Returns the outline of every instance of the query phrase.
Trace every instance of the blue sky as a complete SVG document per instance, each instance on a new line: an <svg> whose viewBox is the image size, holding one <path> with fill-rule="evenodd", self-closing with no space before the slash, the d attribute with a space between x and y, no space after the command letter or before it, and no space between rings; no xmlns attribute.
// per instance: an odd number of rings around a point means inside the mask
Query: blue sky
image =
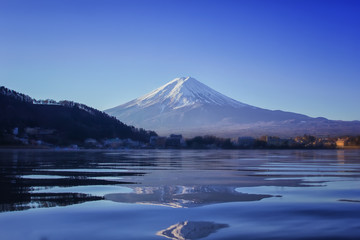
<svg viewBox="0 0 360 240"><path fill-rule="evenodd" d="M224 94L242 102L259 107L303 113L313 117L323 116L330 119L351 120L360 120L360 13L360 1L332 1L300 0L272 1L186 0L146 1L74 0L23 0L0 0L0 84L40 99L73 100L103 110L124 103L148 92L177 77L191 76Z"/></svg>

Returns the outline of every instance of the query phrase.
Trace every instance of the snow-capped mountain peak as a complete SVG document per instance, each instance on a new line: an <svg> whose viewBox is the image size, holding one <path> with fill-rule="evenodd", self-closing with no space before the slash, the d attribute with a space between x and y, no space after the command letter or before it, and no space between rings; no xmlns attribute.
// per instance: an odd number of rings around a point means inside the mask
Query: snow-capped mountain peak
<svg viewBox="0 0 360 240"><path fill-rule="evenodd" d="M176 78L164 85L143 96L136 99L127 104L127 107L137 106L142 107L147 107L151 106L155 104L161 104L165 107L176 109L184 107L195 106L206 104L214 104L219 106L228 105L235 107L242 107L247 105L230 98L214 90L202 83L195 79L191 77L179 77L181 78Z"/></svg>
<svg viewBox="0 0 360 240"><path fill-rule="evenodd" d="M312 118L308 116L301 114L276 110L270 110L256 107L239 102L220 93L191 77L174 78L175 79L145 95L129 102L107 110L105 112L128 124L143 128L155 130L158 134L165 135L173 133L180 133L186 136L208 135L227 136L227 137L272 135L277 136L294 136L306 134L326 135L327 136L333 133L349 133L360 132L360 123L342 123L338 121L330 121L326 119Z"/></svg>

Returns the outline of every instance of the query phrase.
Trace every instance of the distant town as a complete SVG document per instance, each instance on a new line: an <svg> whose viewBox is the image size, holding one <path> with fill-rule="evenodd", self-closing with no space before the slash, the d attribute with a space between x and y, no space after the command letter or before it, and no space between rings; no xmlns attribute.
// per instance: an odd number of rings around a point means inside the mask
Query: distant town
<svg viewBox="0 0 360 240"><path fill-rule="evenodd" d="M299 136L292 138L282 138L275 136L263 136L258 138L243 136L236 138L221 138L213 136L199 136L191 138L185 138L180 134L172 134L168 136L151 136L148 141L138 141L128 138L123 139L117 138L107 138L100 140L92 138L88 138L81 142L77 142L64 146L58 146L44 141L44 139L48 139L55 134L55 130L36 127L27 127L20 132L18 128L14 128L11 133L6 134L2 134L0 141L0 146L3 148L9 147L30 148L52 148L75 149L351 149L360 148L360 136L324 137L318 137L310 135Z"/></svg>
<svg viewBox="0 0 360 240"><path fill-rule="evenodd" d="M0 148L36 148L59 149L334 149L338 148L345 149L360 148L360 136L356 130L352 136L344 134L337 137L333 134L325 137L306 135L289 138L283 138L276 136L268 135L255 138L250 136L240 136L236 138L222 138L214 136L201 136L186 138L179 134L171 134L167 136L159 136L156 132L124 124L113 116L85 105L70 101L36 100L26 95L4 87L0 87L0 140ZM186 79L186 82L200 84L195 80ZM178 79L174 82L182 80Z"/></svg>

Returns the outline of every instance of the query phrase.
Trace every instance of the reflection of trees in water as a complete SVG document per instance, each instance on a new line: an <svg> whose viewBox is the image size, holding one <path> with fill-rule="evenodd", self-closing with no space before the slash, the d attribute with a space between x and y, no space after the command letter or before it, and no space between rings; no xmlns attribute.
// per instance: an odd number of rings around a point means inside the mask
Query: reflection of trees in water
<svg viewBox="0 0 360 240"><path fill-rule="evenodd" d="M13 202L9 203L5 203L1 202L0 205L0 212L7 211L18 211L25 210L33 208L46 208L60 206L64 206L76 204L85 202L90 201L102 200L103 197L92 196L87 194L75 193L42 193L28 194L24 193L26 194L22 194L21 193L22 197L18 198Z"/></svg>
<svg viewBox="0 0 360 240"><path fill-rule="evenodd" d="M199 221L200 222L194 221L183 221L185 222L178 223L171 226L166 229L159 231L156 235L165 237L171 239L177 240L194 239L199 239L204 238L215 232L220 229L229 227L229 225L225 224L220 224L211 222Z"/></svg>
<svg viewBox="0 0 360 240"><path fill-rule="evenodd" d="M134 186L134 193L122 194L109 194L104 197L112 201L122 202L156 204L178 207L190 207L215 203L245 201L257 201L271 195L237 193L234 189L244 187L270 186L311 187L322 181L307 180L306 175L318 173L318 168L312 168L315 163L330 167L334 162L334 157L345 164L358 163L358 153L335 151L209 151L179 151L175 150L153 151L142 150L134 151L80 151L76 152L25 150L0 150L0 211L8 211L26 209L32 207L42 207L68 205L88 201L98 200L98 197L79 193L51 193L53 187L67 187L101 185L99 186L139 183ZM39 193L45 188L49 188L48 193ZM298 168L298 164L303 164L306 169ZM132 178L130 183L125 181L128 176ZM124 181L113 180L115 178L125 178ZM36 178L25 177L28 175L37 175ZM90 169L93 171L85 171L81 169ZM344 172L343 176L347 177L348 173ZM323 159L319 163L316 159ZM340 172L335 176L342 176Z"/></svg>
<svg viewBox="0 0 360 240"><path fill-rule="evenodd" d="M120 177L127 176L142 175L142 173L126 172L112 172L109 166L109 172L86 172L66 171L66 169L96 169L99 158L93 157L98 155L93 153L89 155L82 153L51 152L25 151L0 151L0 212L5 211L11 211L24 210L32 208L63 206L81 203L89 201L94 201L103 199L103 197L93 196L88 194L78 193L51 193L51 188L56 187L90 186L93 185L106 185L131 184L130 182L93 179L96 177ZM46 178L40 179L26 178L26 175L36 175L41 176L45 175L56 176L55 178ZM37 193L36 189L49 189L49 193ZM60 169L63 171L55 171Z"/></svg>

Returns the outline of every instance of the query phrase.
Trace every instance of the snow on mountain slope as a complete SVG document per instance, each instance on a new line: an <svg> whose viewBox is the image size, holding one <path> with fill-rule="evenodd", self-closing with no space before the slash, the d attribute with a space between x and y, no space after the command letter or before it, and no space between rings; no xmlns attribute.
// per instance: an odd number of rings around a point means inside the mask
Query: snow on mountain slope
<svg viewBox="0 0 360 240"><path fill-rule="evenodd" d="M123 105L123 107L130 107L137 106L143 108L149 107L156 104L163 104L163 106L168 108L175 109L202 104L206 104L211 103L220 106L231 106L236 108L243 107L248 105L241 103L222 94L212 89L193 78L189 77L184 77L180 78L176 78L168 83L143 96L132 101L127 104Z"/></svg>
<svg viewBox="0 0 360 240"><path fill-rule="evenodd" d="M194 135L199 135L212 134L220 136L236 136L243 134L255 136L261 135L272 134L278 136L300 135L313 133L326 134L336 131L341 133L343 126L339 121L332 121L322 118L312 118L305 115L277 110L273 111L252 106L235 100L220 93L191 77L174 78L175 79L145 95L122 105L104 111L128 124L143 128L155 130L158 134L181 133L187 136ZM349 132L355 130L351 127L347 127ZM360 134L360 125L358 128Z"/></svg>

